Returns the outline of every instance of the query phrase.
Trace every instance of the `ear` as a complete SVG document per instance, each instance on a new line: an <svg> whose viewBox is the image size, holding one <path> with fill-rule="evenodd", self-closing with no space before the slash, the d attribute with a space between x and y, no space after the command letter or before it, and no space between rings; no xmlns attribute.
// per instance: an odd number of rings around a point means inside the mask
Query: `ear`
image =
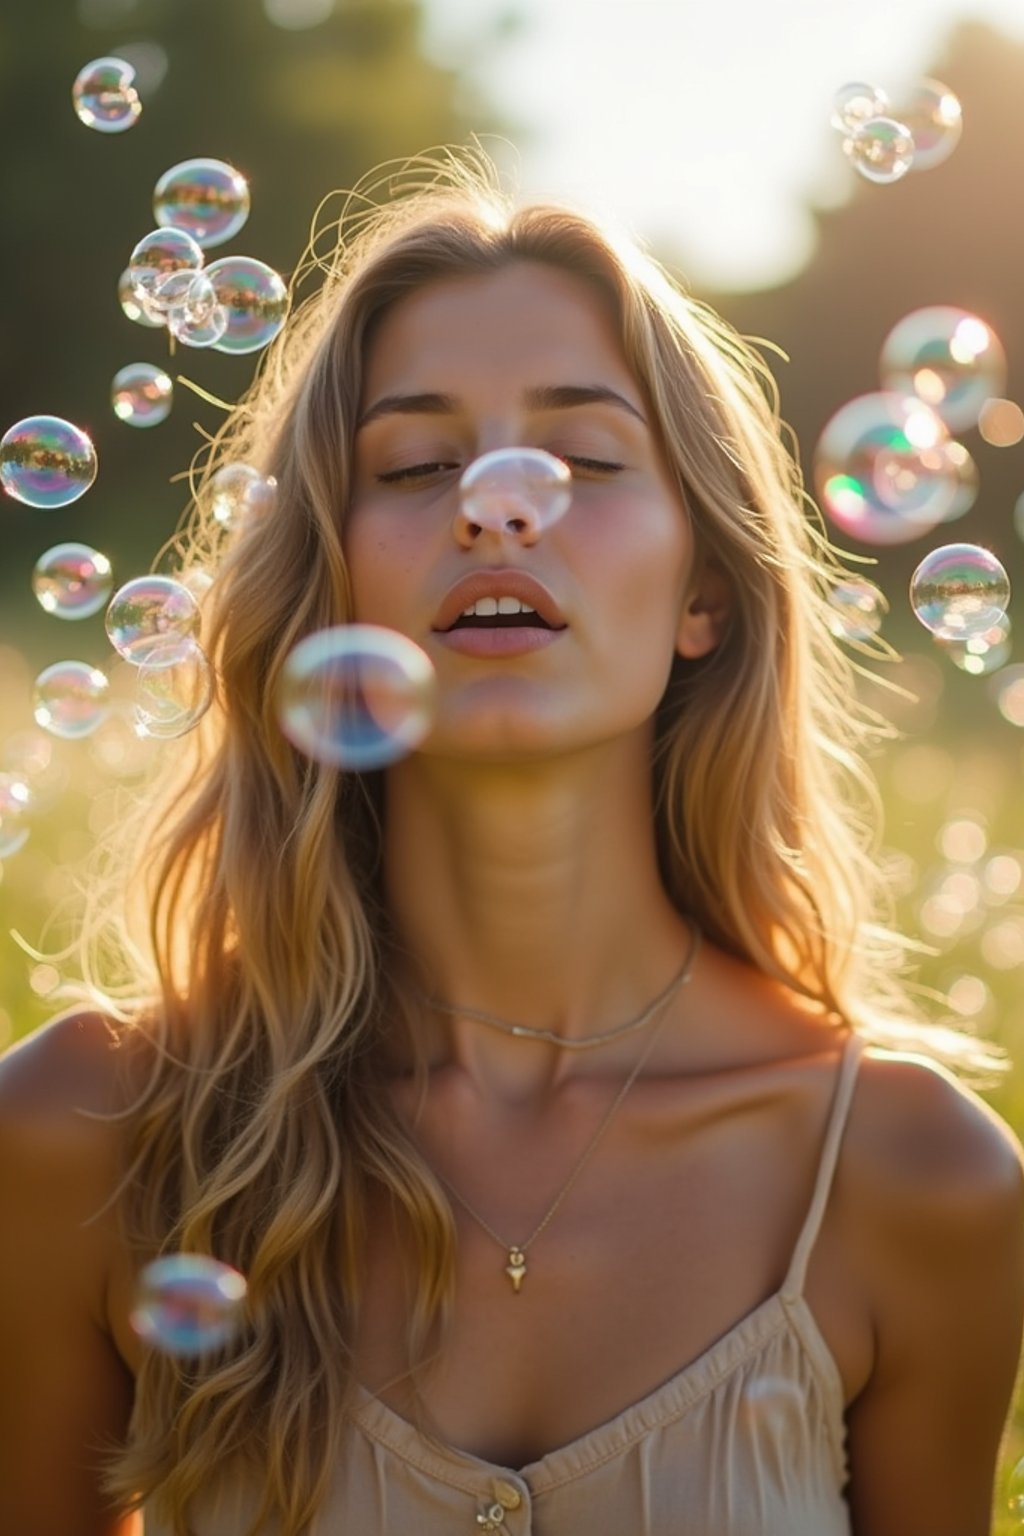
<svg viewBox="0 0 1024 1536"><path fill-rule="evenodd" d="M705 561L702 569L692 584L684 604L677 629L676 648L678 654L686 659L699 659L715 650L726 635L732 614L732 589L722 569L714 561Z"/></svg>

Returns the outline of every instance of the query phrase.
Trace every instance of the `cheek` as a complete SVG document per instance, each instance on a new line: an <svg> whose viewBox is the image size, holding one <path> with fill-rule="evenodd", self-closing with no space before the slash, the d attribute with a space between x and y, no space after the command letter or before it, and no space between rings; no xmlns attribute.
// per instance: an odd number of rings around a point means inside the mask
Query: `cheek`
<svg viewBox="0 0 1024 1536"><path fill-rule="evenodd" d="M344 532L343 544L352 590L354 620L400 628L403 615L407 614L410 589L420 584L423 552L414 528L405 521L399 524L386 519L354 516Z"/></svg>

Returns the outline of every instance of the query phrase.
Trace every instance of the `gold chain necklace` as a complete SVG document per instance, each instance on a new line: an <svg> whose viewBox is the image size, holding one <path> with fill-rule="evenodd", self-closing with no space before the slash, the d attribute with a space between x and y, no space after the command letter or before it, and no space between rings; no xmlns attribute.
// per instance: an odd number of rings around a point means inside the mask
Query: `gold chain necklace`
<svg viewBox="0 0 1024 1536"><path fill-rule="evenodd" d="M681 969L662 992L636 1018L597 1034L576 1038L564 1037L551 1030L511 1022L485 1011L451 1004L413 988L419 1003L448 1016L469 1019L489 1025L515 1037L532 1039L554 1044L565 1050L576 1051L598 1047L639 1030L653 1018L689 978L699 943L700 931L691 921L689 948Z"/></svg>
<svg viewBox="0 0 1024 1536"><path fill-rule="evenodd" d="M506 1252L508 1261L504 1269L511 1282L514 1293L518 1295L527 1272L526 1251L547 1227L590 1160L604 1134L650 1055L667 1013L666 1005L675 990L689 979L699 940L699 931L694 925L686 964L669 990L661 996L660 1004L665 1010L639 1057L563 1186L530 1236L524 1242L508 1244L464 1198L443 1174L437 1173L438 1179L467 1213Z"/></svg>

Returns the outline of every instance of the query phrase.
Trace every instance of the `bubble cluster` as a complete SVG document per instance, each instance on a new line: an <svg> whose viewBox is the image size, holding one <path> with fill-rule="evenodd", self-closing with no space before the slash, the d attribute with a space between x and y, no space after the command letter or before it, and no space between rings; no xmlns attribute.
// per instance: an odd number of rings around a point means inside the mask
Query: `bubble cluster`
<svg viewBox="0 0 1024 1536"><path fill-rule="evenodd" d="M225 527L231 527L246 515L264 515L273 506L277 483L274 476L264 476L255 468L244 462L228 463L215 472L210 481L211 509L216 520Z"/></svg>
<svg viewBox="0 0 1024 1536"><path fill-rule="evenodd" d="M225 332L216 344L216 351L235 354L245 354L259 350L269 344L282 328L288 311L289 303L287 288L280 275L263 262L245 256L228 256L211 263L205 271L213 286L217 301L226 310L227 320Z"/></svg>
<svg viewBox="0 0 1024 1536"><path fill-rule="evenodd" d="M88 435L72 423L54 416L40 415L23 419L9 429L0 442L0 483L7 494L35 508L48 509L66 506L85 494L95 480L98 466L96 451Z"/></svg>
<svg viewBox="0 0 1024 1536"><path fill-rule="evenodd" d="M540 449L510 447L486 453L469 465L461 478L459 489L462 510L468 521L493 531L541 531L550 527L567 511L572 499L572 474L564 461Z"/></svg>
<svg viewBox="0 0 1024 1536"><path fill-rule="evenodd" d="M38 725L55 736L68 739L77 739L90 735L105 718L109 707L109 682L103 671L84 662L73 660L54 663L36 677L33 698L34 717Z"/></svg>
<svg viewBox="0 0 1024 1536"><path fill-rule="evenodd" d="M90 61L79 72L72 86L72 102L78 118L85 126L103 133L120 133L132 127L142 112L142 103L134 86L135 71L132 65L123 58L107 56Z"/></svg>
<svg viewBox="0 0 1024 1536"><path fill-rule="evenodd" d="M195 274L202 268L204 257L201 247L186 231L173 228L160 228L144 236L133 249L128 265L129 281L133 292L152 316L163 315L173 300L170 289L161 300L160 292L167 280L184 272Z"/></svg>
<svg viewBox="0 0 1024 1536"><path fill-rule="evenodd" d="M839 89L834 96L830 121L833 128L846 134L852 133L867 121L883 117L889 112L890 104L886 93L878 87L862 82L850 82Z"/></svg>
<svg viewBox="0 0 1024 1536"><path fill-rule="evenodd" d="M123 312L129 320L146 328L161 328L163 324L163 317L150 309L135 293L130 268L125 268L118 282L118 299Z"/></svg>
<svg viewBox="0 0 1024 1536"><path fill-rule="evenodd" d="M133 427L146 428L161 424L169 415L173 400L173 383L168 374L157 366L142 362L130 364L120 370L112 381L111 396L114 412L120 420Z"/></svg>
<svg viewBox="0 0 1024 1536"><path fill-rule="evenodd" d="M192 638L170 639L155 647L138 666L134 702L134 718L138 734L163 739L178 738L194 728L210 706L214 690L213 670L202 647Z"/></svg>
<svg viewBox="0 0 1024 1536"><path fill-rule="evenodd" d="M943 82L927 79L917 83L894 103L880 87L862 82L850 82L836 91L831 110L830 124L842 135L842 149L861 176L874 183L888 184L902 179L908 172L928 170L945 161L957 146L962 130L962 110L958 98Z"/></svg>
<svg viewBox="0 0 1024 1536"><path fill-rule="evenodd" d="M232 165L218 159L196 158L178 163L163 173L155 185L153 201L154 215L158 225L183 230L204 250L224 243L232 238L244 227L250 213L250 193L246 180Z"/></svg>
<svg viewBox="0 0 1024 1536"><path fill-rule="evenodd" d="M244 1276L234 1268L206 1255L172 1254L148 1264L139 1275L129 1323L142 1342L159 1351L176 1357L194 1357L222 1347L234 1337L242 1322L247 1286Z"/></svg>
<svg viewBox="0 0 1024 1536"><path fill-rule="evenodd" d="M23 847L29 836L27 820L31 799L29 785L23 777L9 772L1 772L0 777L0 859L10 858Z"/></svg>
<svg viewBox="0 0 1024 1536"><path fill-rule="evenodd" d="M1007 365L1005 352L995 332L978 316L953 306L931 306L909 313L892 328L883 344L880 359L880 375L884 390L915 395L937 413L949 428L954 431L974 426L987 399L1001 394L1006 382Z"/></svg>
<svg viewBox="0 0 1024 1536"><path fill-rule="evenodd" d="M406 755L421 743L432 727L436 687L433 665L423 650L407 637L379 626L356 624L316 632L299 643L285 662L277 699L278 720L285 736L301 751L323 763L356 771L383 767Z"/></svg>
<svg viewBox="0 0 1024 1536"><path fill-rule="evenodd" d="M942 421L928 406L912 397L886 391L860 396L840 408L825 425L814 452L815 485L823 509L843 531L869 543L892 545L908 542L928 532L949 516L960 490L959 468L948 453L948 434Z"/></svg>
<svg viewBox="0 0 1024 1536"><path fill-rule="evenodd" d="M169 641L198 640L201 621L200 612L195 597L183 584L167 576L148 575L131 580L118 589L108 607L105 620L107 633L113 647L125 660L137 666L146 661L159 661L161 654L170 659L172 651L163 649Z"/></svg>
<svg viewBox="0 0 1024 1536"><path fill-rule="evenodd" d="M112 584L112 568L107 556L85 544L70 542L51 547L38 558L32 574L32 590L43 609L56 617L73 620L89 617L101 609L109 596Z"/></svg>
<svg viewBox="0 0 1024 1536"><path fill-rule="evenodd" d="M180 299L173 303L167 310L167 327L177 340L190 347L201 348L214 347L223 337L227 329L228 317L226 309L219 303L213 285L204 272L191 278Z"/></svg>
<svg viewBox="0 0 1024 1536"><path fill-rule="evenodd" d="M972 544L951 544L931 551L918 565L910 581L911 606L919 621L934 634L943 640L961 640L984 633L1003 620L1010 598L1010 583L1005 569L996 556L986 549Z"/></svg>

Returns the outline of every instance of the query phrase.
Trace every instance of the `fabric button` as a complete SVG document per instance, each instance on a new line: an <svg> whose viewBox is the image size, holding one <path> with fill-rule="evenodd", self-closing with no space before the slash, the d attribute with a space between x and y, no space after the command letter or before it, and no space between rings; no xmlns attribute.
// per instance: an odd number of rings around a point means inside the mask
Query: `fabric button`
<svg viewBox="0 0 1024 1536"><path fill-rule="evenodd" d="M517 1488L506 1480L497 1479L493 1486L495 1495L504 1510L511 1511L519 1509L522 1503L522 1496Z"/></svg>

